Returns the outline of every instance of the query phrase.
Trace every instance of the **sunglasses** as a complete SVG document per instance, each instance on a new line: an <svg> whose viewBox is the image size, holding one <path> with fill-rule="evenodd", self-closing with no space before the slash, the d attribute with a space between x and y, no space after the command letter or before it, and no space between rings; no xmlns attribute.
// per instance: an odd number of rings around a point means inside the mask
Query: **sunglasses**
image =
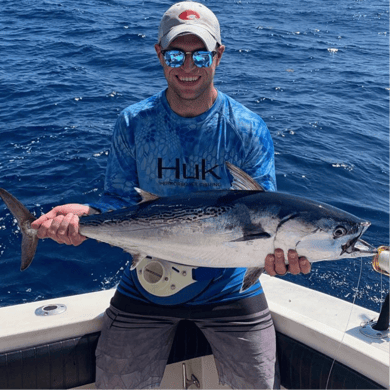
<svg viewBox="0 0 390 390"><path fill-rule="evenodd" d="M218 53L215 51L202 51L186 52L176 49L171 50L167 50L161 51L162 54L166 63L170 67L176 68L183 65L187 54L191 54L195 65L200 68L203 67L208 67L213 63L213 57Z"/></svg>

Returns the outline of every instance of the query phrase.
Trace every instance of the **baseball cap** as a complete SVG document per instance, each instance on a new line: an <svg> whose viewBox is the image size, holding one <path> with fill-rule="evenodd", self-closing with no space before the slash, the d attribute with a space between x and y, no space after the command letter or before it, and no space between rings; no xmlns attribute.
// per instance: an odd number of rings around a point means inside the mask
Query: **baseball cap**
<svg viewBox="0 0 390 390"><path fill-rule="evenodd" d="M174 39L181 35L193 34L197 36L203 41L206 46L208 51L214 51L217 43L221 44L220 29L218 20L212 11L202 4L190 1L183 1L175 4L168 9L163 16L160 23L158 38L158 42L163 49L166 49Z"/></svg>

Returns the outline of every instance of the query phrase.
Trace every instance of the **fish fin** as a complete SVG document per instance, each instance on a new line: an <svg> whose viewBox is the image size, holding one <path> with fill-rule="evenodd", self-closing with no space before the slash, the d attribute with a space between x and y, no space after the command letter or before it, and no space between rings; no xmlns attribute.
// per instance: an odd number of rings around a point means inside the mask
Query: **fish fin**
<svg viewBox="0 0 390 390"><path fill-rule="evenodd" d="M156 195L147 191L141 189L137 187L134 187L135 190L141 197L142 198L140 203L148 202L151 201L159 199L159 196Z"/></svg>
<svg viewBox="0 0 390 390"><path fill-rule="evenodd" d="M271 237L271 235L269 233L265 232L261 232L257 234L244 234L244 236L240 238L230 241L231 242L241 242L254 240L261 239L266 239Z"/></svg>
<svg viewBox="0 0 390 390"><path fill-rule="evenodd" d="M263 272L264 271L264 267L250 267L252 268L248 268L245 274L242 285L240 291L240 293L244 292L256 283L258 282L260 276Z"/></svg>
<svg viewBox="0 0 390 390"><path fill-rule="evenodd" d="M265 189L251 177L241 169L226 161L225 163L230 173L233 177L233 181L231 189L236 190L251 190L265 192Z"/></svg>
<svg viewBox="0 0 390 390"><path fill-rule="evenodd" d="M145 255L138 252L137 253L133 252L131 253L132 257L132 264L130 268L130 271L134 270L137 267L141 260L142 260L146 257Z"/></svg>
<svg viewBox="0 0 390 390"><path fill-rule="evenodd" d="M23 271L29 267L33 260L37 247L39 239L38 238L36 234L26 234L22 231L22 235L21 258L21 265L20 270Z"/></svg>
<svg viewBox="0 0 390 390"><path fill-rule="evenodd" d="M234 240L230 241L233 242L241 242L254 240L261 239L267 239L271 237L269 233L265 231L261 225L262 224L252 224L252 223L244 226L242 230L243 236Z"/></svg>
<svg viewBox="0 0 390 390"><path fill-rule="evenodd" d="M37 231L31 228L31 223L36 219L21 202L16 199L15 197L5 190L0 188L0 197L1 197L12 214L16 218L19 227L22 233L21 258L21 271L22 271L28 268L32 262L35 254L38 243Z"/></svg>

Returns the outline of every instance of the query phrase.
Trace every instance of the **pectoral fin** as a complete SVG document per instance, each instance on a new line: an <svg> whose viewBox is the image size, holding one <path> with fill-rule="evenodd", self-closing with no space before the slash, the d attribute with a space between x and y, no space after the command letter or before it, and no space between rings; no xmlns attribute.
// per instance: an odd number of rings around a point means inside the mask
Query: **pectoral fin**
<svg viewBox="0 0 390 390"><path fill-rule="evenodd" d="M245 225L242 229L242 237L236 239L231 241L232 242L239 242L255 240L262 239L267 239L271 237L269 233L265 231L261 225L262 224L253 224L252 223Z"/></svg>
<svg viewBox="0 0 390 390"><path fill-rule="evenodd" d="M266 232L259 232L261 233L251 234L246 234L242 237L231 241L232 242L239 242L255 240L260 239L267 239L271 237L271 235Z"/></svg>

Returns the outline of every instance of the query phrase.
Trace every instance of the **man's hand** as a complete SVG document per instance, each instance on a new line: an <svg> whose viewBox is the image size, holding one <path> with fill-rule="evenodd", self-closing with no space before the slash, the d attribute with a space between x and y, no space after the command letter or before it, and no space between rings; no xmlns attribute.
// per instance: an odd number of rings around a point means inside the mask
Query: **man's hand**
<svg viewBox="0 0 390 390"><path fill-rule="evenodd" d="M306 257L298 257L296 250L288 250L288 266L286 266L284 253L282 249L276 249L274 254L268 254L265 260L265 269L269 276L284 275L288 272L294 275L301 273L306 274L311 271L311 265Z"/></svg>
<svg viewBox="0 0 390 390"><path fill-rule="evenodd" d="M87 238L79 234L79 216L93 214L94 210L88 206L80 204L67 204L60 206L54 207L51 211L43 215L31 224L31 228L38 230L37 236L40 238L50 238L59 243L64 244L77 246L87 239Z"/></svg>

